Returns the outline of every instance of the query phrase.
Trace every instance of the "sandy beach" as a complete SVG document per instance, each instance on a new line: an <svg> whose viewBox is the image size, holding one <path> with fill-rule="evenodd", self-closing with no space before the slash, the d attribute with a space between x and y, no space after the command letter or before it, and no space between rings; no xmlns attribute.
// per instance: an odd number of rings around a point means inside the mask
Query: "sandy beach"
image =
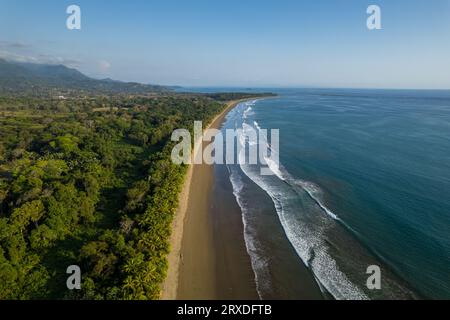
<svg viewBox="0 0 450 320"><path fill-rule="evenodd" d="M166 279L162 286L161 298L165 300L179 299L188 300L213 300L217 299L228 300L254 300L261 298L258 292L251 260L245 244L243 220L241 209L236 201L227 171L225 166L201 164L189 167L179 201L179 207L174 218L171 240L171 251L168 257L169 267ZM271 211L261 215L260 219L266 229L265 234L271 234L267 247L273 254L272 265L274 269L269 270L273 287L271 294L265 294L265 298L274 299L322 299L323 295L319 289L311 273L298 257L286 236L276 214ZM220 128L228 112L245 99L229 102L224 111L213 120L208 128ZM258 199L271 203L270 197L257 187L253 191L259 194Z"/></svg>
<svg viewBox="0 0 450 320"><path fill-rule="evenodd" d="M217 299L221 298L258 299L253 279L254 277L249 258L246 252L242 229L243 228L239 210L235 207L234 214L230 220L232 226L227 233L232 239L232 244L223 250L216 247L217 242L224 243L214 236L213 220L210 215L211 203L210 197L214 179L213 165L201 164L189 166L179 200L179 206L174 218L170 242L171 246L171 251L168 256L168 273L161 290L161 299L167 300L174 299ZM227 113L243 100L229 102L223 112L214 119L208 128L219 128ZM228 260L227 281L221 281L217 271L218 261ZM223 267L222 263L219 268ZM231 257L233 261L229 261Z"/></svg>

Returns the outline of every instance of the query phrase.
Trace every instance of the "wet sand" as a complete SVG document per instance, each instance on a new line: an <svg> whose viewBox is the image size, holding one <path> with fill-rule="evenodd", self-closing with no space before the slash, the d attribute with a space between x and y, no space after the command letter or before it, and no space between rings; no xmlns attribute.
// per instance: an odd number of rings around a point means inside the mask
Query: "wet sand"
<svg viewBox="0 0 450 320"><path fill-rule="evenodd" d="M168 275L162 289L162 299L184 299L191 300L204 299L208 300L221 299L231 300L244 299L259 299L254 274L245 244L243 223L241 210L235 199L225 166L200 164L190 166L182 193L180 195L180 204L174 222L171 244L172 250L169 256L169 268ZM273 284L273 291L262 298L273 299L319 299L323 297L309 270L304 266L287 239L274 210L262 215L262 223L268 236L267 249L272 253L270 274ZM214 120L210 127L220 128L228 111L234 108L240 101L229 103L225 111ZM258 193L260 201L270 201L267 195L255 185L254 191Z"/></svg>
<svg viewBox="0 0 450 320"><path fill-rule="evenodd" d="M258 299L256 291L249 257L246 252L240 215L240 211L236 210L230 222L232 227L227 235L233 239L230 244L226 244L214 234L214 222L211 215L211 195L214 183L213 165L201 164L189 167L179 201L179 206L174 219L171 240L171 251L168 256L169 269L166 279L162 286L161 299ZM227 108L211 122L210 128L219 128L227 113L241 101L229 102ZM222 272L224 260L227 266L226 271Z"/></svg>

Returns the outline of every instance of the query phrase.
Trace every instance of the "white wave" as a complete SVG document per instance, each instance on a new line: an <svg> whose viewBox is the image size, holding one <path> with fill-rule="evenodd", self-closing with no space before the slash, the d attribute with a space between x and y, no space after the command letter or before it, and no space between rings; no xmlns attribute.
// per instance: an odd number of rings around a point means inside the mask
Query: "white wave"
<svg viewBox="0 0 450 320"><path fill-rule="evenodd" d="M264 155L261 165L267 165L270 170L280 179L284 181L285 179L279 167L279 163L273 160L272 156L276 151L272 149L270 145L267 141L264 136L259 136L253 127L249 125L245 122L242 123L242 134L239 138L240 143L243 148L247 142L251 146L255 145L259 145L260 148L266 147L271 153L270 157ZM255 120L254 122L255 127L259 130L261 130L261 128ZM252 130L255 135L252 135ZM246 136L248 139L246 142ZM239 162L242 164L243 162Z"/></svg>
<svg viewBox="0 0 450 320"><path fill-rule="evenodd" d="M273 147L268 142L265 135L261 135L262 141L259 141L260 144L263 143L267 144L265 146L272 152L277 152L271 148ZM259 131L263 130L262 129L257 121L254 121L253 123L257 130ZM246 125L245 123L244 125Z"/></svg>
<svg viewBox="0 0 450 320"><path fill-rule="evenodd" d="M332 211L324 205L322 200L321 198L322 192L320 188L318 186L311 182L300 180L295 180L294 178L294 183L300 186L302 189L306 191L311 198L315 201L320 208L332 218L335 220L341 221L341 219Z"/></svg>
<svg viewBox="0 0 450 320"><path fill-rule="evenodd" d="M273 202L283 228L288 239L291 243L300 259L310 268L321 285L336 299L368 299L364 292L351 282L344 273L340 271L335 261L327 251L327 246L323 239L323 226L315 226L316 230L305 224L300 223L296 218L296 207L289 202L294 198L299 196L292 191L290 195L286 195L287 184L273 183L273 177L261 176L258 171L252 170L251 166L241 165L241 169L246 175L269 195Z"/></svg>
<svg viewBox="0 0 450 320"><path fill-rule="evenodd" d="M335 299L368 299L367 295L353 283L347 277L340 269L336 261L328 251L329 246L325 239L326 231L334 226L338 221L349 228L341 219L325 205L323 198L323 192L319 186L311 182L297 179L291 176L287 170L280 164L272 162L270 157L263 157L267 164L275 175L271 176L261 176L259 166L249 165L240 160L240 167L244 174L268 194L273 203L282 226L287 237L301 260L309 267L318 283L330 293ZM242 216L244 227L244 237L247 250L251 260L252 268L255 274L258 295L262 298L265 292L270 292L271 285L268 261L264 257L264 253L259 248L261 243L255 229L251 206L247 202L242 191L243 187L242 178L236 167L231 167L230 178L233 188L233 193L242 211ZM250 103L242 103L233 118L235 128L242 127L243 131L254 129L245 122L254 111L252 107L257 100ZM299 211L298 203L300 195L306 198L304 214ZM251 145L254 141L244 137L239 137L239 142L242 146L246 143ZM258 130L262 130L257 121L253 121L253 125ZM259 141L260 144L265 142L272 152L270 145L267 141ZM314 220L308 221L308 216L313 216Z"/></svg>
<svg viewBox="0 0 450 320"><path fill-rule="evenodd" d="M242 133L250 138L254 138L257 139L258 137L256 130L251 126L244 122L242 125ZM255 141L257 140L252 140Z"/></svg>
<svg viewBox="0 0 450 320"><path fill-rule="evenodd" d="M231 169L227 166L228 171L233 190L233 193L240 208L242 213L242 219L244 230L244 239L247 251L250 257L253 272L254 272L256 288L259 298L263 299L263 292L269 292L272 288L270 273L268 266L268 262L260 252L258 246L259 242L254 234L255 233L249 220L249 213L248 208L245 204L243 197L241 196L244 185L240 175L236 171Z"/></svg>
<svg viewBox="0 0 450 320"><path fill-rule="evenodd" d="M246 142L249 146L253 146L258 145L258 136L253 127L245 123L243 123L242 131L238 135L239 142L242 148L245 148L246 144ZM251 133L253 132L254 134Z"/></svg>
<svg viewBox="0 0 450 320"><path fill-rule="evenodd" d="M267 193L272 200L278 216L285 233L301 260L310 268L318 282L336 299L367 299L366 295L357 286L353 284L339 268L336 262L328 252L328 245L325 241L324 232L336 221L333 217L334 213L327 209L322 200L322 191L318 186L308 182L294 179L280 164L272 163L270 158L264 158L275 175L271 176L260 176L260 165L247 165L244 161L240 161L240 167L243 173ZM247 251L250 257L259 296L263 297L265 292L270 292L271 286L268 262L264 257L264 253L259 249L260 243L253 225L252 207L247 204L242 192L243 184L238 168L233 166L229 176L233 187L233 193L242 211L242 216L244 227L244 235ZM313 210L325 212L326 214L313 215L317 223L312 224L302 220L306 218L298 212L299 195L294 186L310 197L310 205ZM242 104L232 119L236 128L241 127L243 132L251 128L245 121L243 111L247 111L246 116L250 115L251 110L249 104ZM254 143L242 135L238 140L241 145ZM254 120L253 125L259 130L261 129L258 123ZM259 141L259 143L266 143L270 147L267 141Z"/></svg>
<svg viewBox="0 0 450 320"><path fill-rule="evenodd" d="M248 116L252 111L252 107L250 105L243 113L243 119L246 119Z"/></svg>
<svg viewBox="0 0 450 320"><path fill-rule="evenodd" d="M264 157L264 159L268 166L271 171L280 179L284 181L285 181L285 177L284 179L282 172L280 170L279 164L269 157Z"/></svg>
<svg viewBox="0 0 450 320"><path fill-rule="evenodd" d="M259 122L255 121L254 122L255 127L259 130L261 130L261 128L258 123Z"/></svg>

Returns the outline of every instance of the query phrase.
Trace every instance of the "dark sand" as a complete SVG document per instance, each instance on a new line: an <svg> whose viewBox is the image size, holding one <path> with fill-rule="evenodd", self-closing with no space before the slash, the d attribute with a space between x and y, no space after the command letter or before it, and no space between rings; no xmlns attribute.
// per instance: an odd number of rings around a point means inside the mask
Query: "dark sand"
<svg viewBox="0 0 450 320"><path fill-rule="evenodd" d="M183 228L176 298L181 299L258 299L255 288L254 277L249 258L245 248L240 212L238 207L228 212L227 217L230 219L214 219L211 199L214 182L213 165L202 164L192 166L192 173ZM219 128L229 110L235 107L238 102L229 103L228 108L212 122L210 128ZM222 230L227 232L216 233L218 229Z"/></svg>
<svg viewBox="0 0 450 320"><path fill-rule="evenodd" d="M163 291L162 298L169 299L259 299L256 288L255 277L245 245L242 217L240 208L236 202L225 165L214 166L203 164L191 166L192 173L188 177L186 202L184 212L181 216L184 221L183 227L178 226L179 250L172 254L172 275L169 269L168 286L171 290ZM282 299L321 299L322 295L310 272L302 263L287 239L275 212L262 213L263 228L267 228L266 250L272 253L270 274L274 290L263 298ZM235 101L219 116L212 123L211 128L220 128L227 112L237 105ZM271 201L267 195L255 185L255 191L263 201Z"/></svg>

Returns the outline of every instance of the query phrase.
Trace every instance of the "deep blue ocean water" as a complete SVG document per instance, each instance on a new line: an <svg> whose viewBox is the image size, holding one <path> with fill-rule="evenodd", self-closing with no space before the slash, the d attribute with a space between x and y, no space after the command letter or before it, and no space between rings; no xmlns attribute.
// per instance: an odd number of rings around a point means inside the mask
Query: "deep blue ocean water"
<svg viewBox="0 0 450 320"><path fill-rule="evenodd" d="M261 176L257 165L230 165L229 170L236 197L242 209L248 249L259 286L260 295L264 298L264 291L270 291L270 268L264 257L272 254L261 249L266 234L258 233L258 216L260 201L251 197L250 189L259 187L272 198L272 214L277 214L288 238L302 261L309 267L322 287L338 299L390 298L397 299L416 297L437 298L450 298L450 91L311 89L272 89L280 96L241 104L228 115L224 128L239 128L249 126L280 130L280 174L271 176ZM376 265L381 268L382 284L381 290L369 290L366 285L368 265ZM251 183L244 183L243 176L249 176Z"/></svg>

